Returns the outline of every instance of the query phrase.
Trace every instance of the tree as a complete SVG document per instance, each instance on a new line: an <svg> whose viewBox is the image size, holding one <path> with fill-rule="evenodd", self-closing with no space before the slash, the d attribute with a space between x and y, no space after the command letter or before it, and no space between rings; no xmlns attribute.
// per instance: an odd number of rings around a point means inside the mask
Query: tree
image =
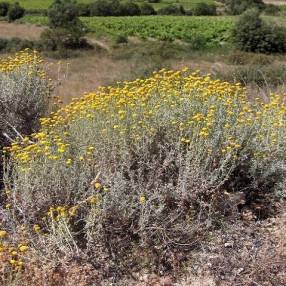
<svg viewBox="0 0 286 286"><path fill-rule="evenodd" d="M181 5L177 6L177 5L172 4L167 6L166 6L158 10L158 14L161 15L184 15L186 13L183 6Z"/></svg>
<svg viewBox="0 0 286 286"><path fill-rule="evenodd" d="M44 49L51 50L56 50L71 49L80 48L85 42L83 38L86 32L86 28L80 20L78 16L78 8L75 2L70 0L56 0L51 6L48 11L49 25L49 29L45 30L41 35L42 43Z"/></svg>
<svg viewBox="0 0 286 286"><path fill-rule="evenodd" d="M15 3L10 6L9 5L8 15L7 13L8 17L9 22L10 22L14 21L23 17L25 13L25 9L23 7L19 6L21 5L17 2Z"/></svg>
<svg viewBox="0 0 286 286"><path fill-rule="evenodd" d="M250 9L243 13L235 25L232 31L235 43L240 50L252 52L269 53L277 53L286 51L286 29L276 26L271 26L266 23L261 19L259 9Z"/></svg>
<svg viewBox="0 0 286 286"><path fill-rule="evenodd" d="M119 1L120 0L98 0L93 3L92 3L90 7L92 16L119 16L121 12L121 5Z"/></svg>
<svg viewBox="0 0 286 286"><path fill-rule="evenodd" d="M141 15L156 15L156 12L152 5L151 5L147 3L143 3L140 8L141 10Z"/></svg>
<svg viewBox="0 0 286 286"><path fill-rule="evenodd" d="M121 6L121 11L120 15L123 16L137 16L141 14L141 12L140 8L136 3L129 1L128 2L122 3Z"/></svg>
<svg viewBox="0 0 286 286"><path fill-rule="evenodd" d="M264 0L227 0L225 1L226 5L226 9L229 14L233 15L237 15L241 14L248 9L252 8L263 9L265 5L263 1Z"/></svg>
<svg viewBox="0 0 286 286"><path fill-rule="evenodd" d="M10 5L8 2L1 2L0 5L0 16L2 17L7 16L7 15Z"/></svg>
<svg viewBox="0 0 286 286"><path fill-rule="evenodd" d="M203 2L199 2L194 8L192 12L193 12L193 15L200 16L211 15L216 15L216 6L213 4L208 4Z"/></svg>

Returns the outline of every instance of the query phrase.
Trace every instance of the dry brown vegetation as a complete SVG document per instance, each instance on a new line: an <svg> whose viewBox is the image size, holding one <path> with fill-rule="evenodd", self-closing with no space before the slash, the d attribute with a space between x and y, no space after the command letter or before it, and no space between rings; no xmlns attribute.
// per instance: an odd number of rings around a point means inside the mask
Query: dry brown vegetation
<svg viewBox="0 0 286 286"><path fill-rule="evenodd" d="M286 286L286 220L285 205L280 205L281 211L277 216L258 223L250 213L245 213L242 221L217 232L210 233L209 239L201 242L200 250L193 251L184 265L167 275L154 274L147 269L131 272L126 271L126 275L115 285L123 286L241 286ZM26 286L30 285L43 286L52 286L56 285L71 286L76 285L85 286L98 285L103 286L114 285L112 279L95 270L92 262L86 256L78 255L71 257L64 255L60 260L43 263L38 256L31 253L29 263L16 285Z"/></svg>
<svg viewBox="0 0 286 286"><path fill-rule="evenodd" d="M9 38L18 37L23 39L34 40L39 39L40 35L44 28L29 24L20 24L14 23L0 22L0 25L1 37L5 38Z"/></svg>
<svg viewBox="0 0 286 286"><path fill-rule="evenodd" d="M286 1L284 0L264 0L264 3L268 4L281 5L286 5Z"/></svg>

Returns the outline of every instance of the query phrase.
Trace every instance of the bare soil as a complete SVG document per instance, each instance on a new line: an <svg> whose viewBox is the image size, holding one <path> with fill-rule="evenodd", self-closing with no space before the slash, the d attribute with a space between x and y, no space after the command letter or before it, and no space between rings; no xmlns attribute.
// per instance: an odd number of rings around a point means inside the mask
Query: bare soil
<svg viewBox="0 0 286 286"><path fill-rule="evenodd" d="M5 38L9 38L18 37L23 39L34 40L39 39L40 35L43 30L43 27L39 27L34 25L28 24L20 24L14 23L0 22L0 37Z"/></svg>
<svg viewBox="0 0 286 286"><path fill-rule="evenodd" d="M285 204L284 211L275 217L270 218L264 221L255 221L250 214L232 225L211 234L211 238L209 243L203 242L201 249L193 253L185 268L181 269L181 273L172 274L168 276L162 276L150 273L143 272L132 275L138 279L128 280L119 285L146 286L286 286L286 221Z"/></svg>

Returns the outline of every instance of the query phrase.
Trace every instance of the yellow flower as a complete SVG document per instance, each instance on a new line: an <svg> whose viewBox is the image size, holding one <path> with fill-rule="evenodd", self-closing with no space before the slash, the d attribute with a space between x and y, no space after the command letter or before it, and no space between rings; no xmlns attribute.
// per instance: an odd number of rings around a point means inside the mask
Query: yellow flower
<svg viewBox="0 0 286 286"><path fill-rule="evenodd" d="M69 211L69 215L72 217L77 215L79 206L74 206L70 208Z"/></svg>
<svg viewBox="0 0 286 286"><path fill-rule="evenodd" d="M6 209L10 209L11 208L11 204L9 203L5 205L5 207Z"/></svg>
<svg viewBox="0 0 286 286"><path fill-rule="evenodd" d="M9 262L11 263L9 264L16 265L17 263L18 262L14 259L11 259Z"/></svg>
<svg viewBox="0 0 286 286"><path fill-rule="evenodd" d="M18 261L17 263L17 267L22 268L24 264L22 261Z"/></svg>
<svg viewBox="0 0 286 286"><path fill-rule="evenodd" d="M140 199L139 200L142 205L146 203L146 199L145 196L140 196Z"/></svg>
<svg viewBox="0 0 286 286"><path fill-rule="evenodd" d="M33 228L35 232L39 232L41 228L38 224L35 224L33 227Z"/></svg>
<svg viewBox="0 0 286 286"><path fill-rule="evenodd" d="M7 236L7 231L3 230L0 230L0 238L3 238Z"/></svg>
<svg viewBox="0 0 286 286"><path fill-rule="evenodd" d="M22 252L26 252L29 248L29 247L25 245L21 245L20 247L19 245L19 250Z"/></svg>
<svg viewBox="0 0 286 286"><path fill-rule="evenodd" d="M92 196L87 199L90 204L95 204L99 201L98 200L96 196Z"/></svg>
<svg viewBox="0 0 286 286"><path fill-rule="evenodd" d="M11 193L11 190L7 189L6 188L5 193L8 197Z"/></svg>
<svg viewBox="0 0 286 286"><path fill-rule="evenodd" d="M96 182L94 186L95 186L95 188L99 190L99 189L103 188L102 187L101 183L97 182Z"/></svg>

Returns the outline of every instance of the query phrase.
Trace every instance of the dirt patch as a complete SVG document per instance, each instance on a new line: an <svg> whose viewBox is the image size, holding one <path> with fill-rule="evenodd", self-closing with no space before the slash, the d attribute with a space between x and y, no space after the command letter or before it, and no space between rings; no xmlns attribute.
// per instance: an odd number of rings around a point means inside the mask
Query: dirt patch
<svg viewBox="0 0 286 286"><path fill-rule="evenodd" d="M276 217L271 218L264 221L256 221L245 217L232 225L228 225L226 229L215 232L211 234L210 243L202 242L202 248L192 253L190 259L185 268L182 268L179 272L169 276L162 276L148 273L136 273L133 275L136 279L126 281L117 285L148 286L243 286L282 286L286 285L286 246L285 242L286 218L286 213L281 213Z"/></svg>
<svg viewBox="0 0 286 286"><path fill-rule="evenodd" d="M279 5L286 5L286 1L284 0L272 0L274 1L270 0L264 0L264 3L268 4Z"/></svg>
<svg viewBox="0 0 286 286"><path fill-rule="evenodd" d="M70 102L72 98L79 97L88 92L96 90L99 86L111 84L118 80L123 80L124 75L132 73L132 65L125 61L114 61L107 53L98 53L94 51L84 52L84 54L76 58L58 61L48 59L47 62L51 63L49 69L51 78L60 82L56 89L55 94L60 97L65 104Z"/></svg>
<svg viewBox="0 0 286 286"><path fill-rule="evenodd" d="M3 38L10 38L17 37L23 39L34 40L39 39L40 35L42 32L44 28L42 27L38 27L34 25L28 24L18 24L14 23L0 22L0 28L1 34L0 36Z"/></svg>

